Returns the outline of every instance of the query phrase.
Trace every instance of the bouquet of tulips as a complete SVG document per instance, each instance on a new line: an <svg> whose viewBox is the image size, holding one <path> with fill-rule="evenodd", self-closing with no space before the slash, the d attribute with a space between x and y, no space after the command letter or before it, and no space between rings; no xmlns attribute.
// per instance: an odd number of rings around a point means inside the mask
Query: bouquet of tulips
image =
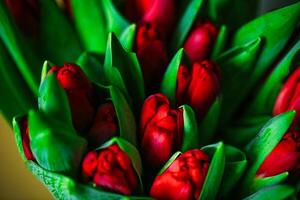
<svg viewBox="0 0 300 200"><path fill-rule="evenodd" d="M258 4L256 0L65 0L0 0L0 89L3 94L0 99L0 110L8 120L12 119L16 142L23 160L31 172L46 186L56 199L115 199L202 200L225 199L264 200L298 199L300 195L300 38L298 26L300 21L300 2L257 16L255 10Z"/></svg>

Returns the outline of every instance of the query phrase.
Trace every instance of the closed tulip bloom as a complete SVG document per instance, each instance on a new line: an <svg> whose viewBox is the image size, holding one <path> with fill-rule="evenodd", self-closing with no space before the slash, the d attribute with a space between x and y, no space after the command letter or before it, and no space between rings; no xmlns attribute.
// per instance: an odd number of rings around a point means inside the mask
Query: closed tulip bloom
<svg viewBox="0 0 300 200"><path fill-rule="evenodd" d="M300 155L300 133L295 130L290 130L283 138L267 157L262 164L258 170L256 174L257 176L264 177L268 177L277 175L284 172L294 172L297 168L297 166L299 171Z"/></svg>
<svg viewBox="0 0 300 200"><path fill-rule="evenodd" d="M170 31L174 23L175 17L175 5L174 0L128 0L126 3L126 14L129 18L131 20L135 22L145 22L153 24L156 24L159 29L160 29L161 33L165 34Z"/></svg>
<svg viewBox="0 0 300 200"><path fill-rule="evenodd" d="M296 110L296 115L293 121L294 125L300 125L300 67L298 67L291 75L283 86L277 98L274 106L273 113L275 115L285 112L289 110Z"/></svg>
<svg viewBox="0 0 300 200"><path fill-rule="evenodd" d="M90 125L92 121L94 113L94 109L92 104L93 89L91 84L80 67L74 64L66 64L62 67L53 67L48 73L56 73L56 76L59 82L62 87L66 92L68 97L69 103L72 113L72 118L74 127L80 132L86 130Z"/></svg>
<svg viewBox="0 0 300 200"><path fill-rule="evenodd" d="M168 58L167 59L166 47L163 39L158 32L154 24L144 23L139 26L137 32L136 38L135 49L138 58L142 69L144 78L146 85L150 85L150 87L154 85L158 85L161 80L167 66Z"/></svg>
<svg viewBox="0 0 300 200"><path fill-rule="evenodd" d="M92 146L96 147L110 139L118 134L118 125L117 118L113 104L110 102L100 105L98 108L95 119L94 120L88 135L89 141Z"/></svg>
<svg viewBox="0 0 300 200"><path fill-rule="evenodd" d="M17 25L20 30L24 33L29 36L38 32L39 26L40 11L39 8L38 0L5 0L6 5L9 11Z"/></svg>
<svg viewBox="0 0 300 200"><path fill-rule="evenodd" d="M180 65L177 76L177 82L176 97L178 105L187 104L191 106L196 112L199 119L201 119L206 113L212 104L215 100L219 93L220 87L220 72L218 66L214 63L210 61L203 61L201 62L197 62L193 64L191 70L186 66L182 64Z"/></svg>
<svg viewBox="0 0 300 200"><path fill-rule="evenodd" d="M173 152L179 149L182 143L183 127L183 115L181 109L174 109L170 108L170 103L166 96L159 94L155 94L147 98L144 103L141 114L141 146L144 157L146 161L152 168L156 168L160 167L169 159Z"/></svg>
<svg viewBox="0 0 300 200"><path fill-rule="evenodd" d="M121 150L117 144L112 145L98 151L92 151L87 154L83 160L82 167L82 174L86 180L92 182L97 186L105 190L111 191L126 195L131 195L137 188L138 184L138 180L130 159L128 155L122 150Z"/></svg>
<svg viewBox="0 0 300 200"><path fill-rule="evenodd" d="M207 21L203 23L198 25L193 29L191 31L186 40L184 44L184 49L192 62L202 61L203 60L208 58L210 54L214 44L217 37L218 31L216 27L215 27L211 22Z"/></svg>
<svg viewBox="0 0 300 200"><path fill-rule="evenodd" d="M31 150L30 145L29 130L28 126L28 122L27 118L22 118L20 122L20 128L22 143L24 153L27 160L35 160L35 158Z"/></svg>
<svg viewBox="0 0 300 200"><path fill-rule="evenodd" d="M200 195L207 173L209 168L210 160L208 156L202 151L198 149L193 149L195 150L190 150L182 154L174 160L166 170L161 174L156 177L151 188L150 192L150 196L158 200L197 200Z"/></svg>

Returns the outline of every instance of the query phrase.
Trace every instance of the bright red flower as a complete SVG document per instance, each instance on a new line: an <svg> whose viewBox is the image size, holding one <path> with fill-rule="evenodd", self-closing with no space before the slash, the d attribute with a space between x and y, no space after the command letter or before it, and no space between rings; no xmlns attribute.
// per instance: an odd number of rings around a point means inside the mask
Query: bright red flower
<svg viewBox="0 0 300 200"><path fill-rule="evenodd" d="M169 101L164 95L160 94L150 95L145 101L141 113L141 146L144 157L146 161L151 167L156 168L160 167L169 159L173 152L179 149L182 143L183 127L183 117L181 109L171 109Z"/></svg>
<svg viewBox="0 0 300 200"><path fill-rule="evenodd" d="M257 176L264 177L268 177L277 175L284 172L292 172L299 166L300 160L300 135L298 132L294 130L290 130L282 139L269 155L267 157L262 164L258 170L256 174Z"/></svg>
<svg viewBox="0 0 300 200"><path fill-rule="evenodd" d="M56 73L56 76L60 84L66 92L68 97L69 102L72 113L72 118L74 127L79 131L83 131L87 129L90 125L92 121L94 113L94 109L92 103L93 90L92 85L83 72L80 67L74 64L66 64L62 67L53 67L48 73Z"/></svg>
<svg viewBox="0 0 300 200"><path fill-rule="evenodd" d="M126 15L132 20L139 23L140 22L145 22L153 24L156 24L159 29L161 33L165 34L170 31L174 23L175 17L175 5L174 0L128 0L126 3Z"/></svg>
<svg viewBox="0 0 300 200"><path fill-rule="evenodd" d="M5 0L6 5L9 11L17 25L20 30L24 33L29 36L38 32L39 26L40 11L39 8L38 0Z"/></svg>
<svg viewBox="0 0 300 200"><path fill-rule="evenodd" d="M112 103L106 103L99 106L92 126L89 132L89 133L88 137L91 145L96 147L105 142L111 138L118 135L118 125L117 118L114 107Z"/></svg>
<svg viewBox="0 0 300 200"><path fill-rule="evenodd" d="M293 121L294 125L300 124L300 73L300 67L298 67L290 76L286 82L283 86L278 96L277 97L273 110L273 114L276 115L285 112L289 110L296 110L296 115Z"/></svg>
<svg viewBox="0 0 300 200"><path fill-rule="evenodd" d="M216 27L211 23L211 22L207 21L203 23L198 25L191 31L186 40L184 44L184 48L191 61L194 62L201 61L208 58L210 54L215 41L217 37L218 31Z"/></svg>
<svg viewBox="0 0 300 200"><path fill-rule="evenodd" d="M142 69L144 78L146 85L150 85L150 87L158 84L161 80L167 66L168 58L167 59L166 47L163 39L158 32L154 24L144 23L139 26L137 32L135 47L136 52Z"/></svg>
<svg viewBox="0 0 300 200"><path fill-rule="evenodd" d="M24 118L20 120L20 128L22 143L23 148L25 156L27 160L35 160L35 158L31 150L30 145L29 130L28 126L28 122L27 118Z"/></svg>
<svg viewBox="0 0 300 200"><path fill-rule="evenodd" d="M134 192L138 185L138 180L130 159L128 155L115 144L112 145L98 151L92 151L87 154L83 161L82 166L82 173L84 177L87 181L92 181L97 186L107 190L119 193L126 195L130 195Z"/></svg>
<svg viewBox="0 0 300 200"><path fill-rule="evenodd" d="M150 195L154 198L158 200L197 200L200 194L209 168L210 158L202 151L198 149L193 149L195 150L190 150L182 154L174 160L168 168L161 174L156 177L154 181L150 191Z"/></svg>
<svg viewBox="0 0 300 200"><path fill-rule="evenodd" d="M220 72L218 66L214 63L210 61L204 61L200 62L193 63L191 71L187 66L182 64L180 65L177 76L177 88L176 92L177 102L178 105L187 104L191 106L196 112L199 119L201 119L206 113L212 104L215 100L219 93L220 87Z"/></svg>

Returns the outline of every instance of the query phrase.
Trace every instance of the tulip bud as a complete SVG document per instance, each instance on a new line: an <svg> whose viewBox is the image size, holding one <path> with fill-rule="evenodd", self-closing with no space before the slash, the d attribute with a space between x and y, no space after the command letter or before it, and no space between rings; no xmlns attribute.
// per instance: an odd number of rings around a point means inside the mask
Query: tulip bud
<svg viewBox="0 0 300 200"><path fill-rule="evenodd" d="M134 192L138 185L138 181L136 173L132 165L132 163L128 155L122 150L121 150L117 144L113 144L113 145L97 151L92 151L87 154L84 159L82 165L82 173L84 177L87 181L91 181L97 186L103 189L119 193L126 195L130 195Z"/></svg>
<svg viewBox="0 0 300 200"><path fill-rule="evenodd" d="M39 23L40 13L39 7L38 0L5 0L6 5L18 27L23 33L29 36L37 32L39 28Z"/></svg>
<svg viewBox="0 0 300 200"><path fill-rule="evenodd" d="M144 78L146 85L152 84L152 87L156 83L158 84L161 80L164 72L167 66L168 59L167 58L166 47L161 36L159 34L154 24L144 23L146 24L141 24L138 28L137 32L135 48L143 73Z"/></svg>
<svg viewBox="0 0 300 200"><path fill-rule="evenodd" d="M186 200L197 200L200 195L203 186L209 167L209 158L202 150L197 149L187 151L176 158L164 172L156 177L154 181L150 191L150 195L154 198L158 200L171 200L175 199Z"/></svg>
<svg viewBox="0 0 300 200"><path fill-rule="evenodd" d="M278 96L277 97L273 110L273 114L276 115L291 110L296 110L296 115L293 121L294 126L295 125L300 124L300 68L299 66L291 75L283 86Z"/></svg>
<svg viewBox="0 0 300 200"><path fill-rule="evenodd" d="M217 37L218 32L217 28L210 22L208 21L196 26L190 33L187 38L184 44L184 48L191 61L194 62L201 61L208 58L209 56L215 41Z"/></svg>
<svg viewBox="0 0 300 200"><path fill-rule="evenodd" d="M173 152L179 149L182 144L183 126L183 114L181 109L171 109L169 100L164 95L160 94L152 95L145 100L141 113L141 146L144 157L146 161L151 167L156 168L160 167L169 159Z"/></svg>
<svg viewBox="0 0 300 200"><path fill-rule="evenodd" d="M20 133L21 131L22 144L25 156L27 160L35 160L35 158L31 150L30 145L29 133L28 122L27 118L23 118L20 122Z"/></svg>
<svg viewBox="0 0 300 200"><path fill-rule="evenodd" d="M66 64L62 67L53 67L48 73L56 73L56 76L60 84L66 92L68 97L69 102L72 113L72 118L74 127L79 131L83 131L87 129L90 125L92 121L94 113L94 109L92 103L92 96L93 90L92 86L90 82L87 78L82 70L77 65L73 64Z"/></svg>
<svg viewBox="0 0 300 200"><path fill-rule="evenodd" d="M130 0L126 2L126 14L129 18L131 20L135 22L145 22L153 24L156 24L159 29L161 33L165 34L170 31L174 23L175 17L175 5L174 0Z"/></svg>
<svg viewBox="0 0 300 200"><path fill-rule="evenodd" d="M92 146L96 147L112 138L112 137L117 136L118 130L118 123L116 118L117 118L114 107L112 103L106 103L100 106L99 106L92 126L90 130L88 135L89 141Z"/></svg>
<svg viewBox="0 0 300 200"><path fill-rule="evenodd" d="M293 172L299 166L300 160L300 134L295 130L290 130L282 139L269 155L267 157L262 164L258 170L256 174L257 176L264 177L268 177L277 175L284 172Z"/></svg>
<svg viewBox="0 0 300 200"><path fill-rule="evenodd" d="M180 65L177 76L177 83L176 96L178 105L187 104L191 106L197 113L198 119L202 119L202 118L206 113L212 104L215 100L219 93L220 87L220 72L218 66L214 63L210 61L204 61L198 62L193 64L191 71L190 72L189 68L182 64Z"/></svg>

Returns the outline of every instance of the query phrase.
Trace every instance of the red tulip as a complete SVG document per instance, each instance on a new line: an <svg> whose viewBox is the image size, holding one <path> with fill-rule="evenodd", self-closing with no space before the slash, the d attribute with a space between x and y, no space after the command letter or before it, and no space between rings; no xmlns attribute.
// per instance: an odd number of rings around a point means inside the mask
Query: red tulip
<svg viewBox="0 0 300 200"><path fill-rule="evenodd" d="M145 100L141 113L141 148L147 163L152 167L155 168L161 167L170 157L172 153L180 148L182 142L183 128L183 121L182 110L178 109L171 109L170 104L168 100L164 95L160 94L152 95Z"/></svg>
<svg viewBox="0 0 300 200"><path fill-rule="evenodd" d="M209 158L203 151L196 149L190 150L182 154L174 160L168 168L161 174L156 177L150 191L150 195L154 198L158 200L194 200L198 199L202 189L209 167Z"/></svg>
<svg viewBox="0 0 300 200"><path fill-rule="evenodd" d="M282 139L279 143L267 157L262 164L258 170L256 174L257 176L264 177L268 177L277 175L284 172L291 172L295 170L299 164L300 162L300 135L297 131L293 130L290 130Z"/></svg>
<svg viewBox="0 0 300 200"><path fill-rule="evenodd" d="M27 160L35 160L35 158L31 150L30 146L29 131L28 126L28 122L27 118L22 118L20 122L20 128L22 143L23 148L25 156Z"/></svg>
<svg viewBox="0 0 300 200"><path fill-rule="evenodd" d="M94 109L92 103L92 96L93 90L92 86L90 82L87 78L82 70L77 65L73 64L66 64L62 67L53 67L48 73L56 73L56 76L60 84L66 92L68 97L70 106L72 113L72 118L74 127L79 131L83 131L87 129L90 125L92 121L94 113Z"/></svg>
<svg viewBox="0 0 300 200"><path fill-rule="evenodd" d="M112 103L106 103L100 106L99 106L92 126L89 132L88 139L89 137L89 142L94 146L98 146L111 138L115 136L117 136L118 130L118 124L114 107Z"/></svg>
<svg viewBox="0 0 300 200"><path fill-rule="evenodd" d="M215 41L217 37L218 32L217 28L210 22L208 21L196 26L190 33L187 38L184 44L184 48L191 61L194 62L201 61L208 58L209 56Z"/></svg>
<svg viewBox="0 0 300 200"><path fill-rule="evenodd" d="M164 72L167 66L168 59L167 58L166 47L163 41L163 39L158 32L156 28L153 24L145 23L139 26L137 32L135 49L138 58L141 65L144 77L145 83L150 86L161 81Z"/></svg>
<svg viewBox="0 0 300 200"><path fill-rule="evenodd" d="M128 17L132 20L136 22L145 22L157 25L157 26L163 34L164 34L170 31L174 23L175 17L175 5L174 0L129 0L126 5L126 13Z"/></svg>
<svg viewBox="0 0 300 200"><path fill-rule="evenodd" d="M293 122L294 125L299 124L300 124L300 73L300 68L299 66L291 75L283 86L277 98L274 106L273 113L275 115L285 112L289 110L296 110L296 115Z"/></svg>
<svg viewBox="0 0 300 200"><path fill-rule="evenodd" d="M193 64L191 70L183 64L180 65L177 76L177 88L176 92L177 102L178 105L187 104L191 106L196 112L199 119L201 119L206 113L212 104L215 100L219 93L220 85L220 72L218 66L214 63L210 61L204 61L198 62Z"/></svg>
<svg viewBox="0 0 300 200"><path fill-rule="evenodd" d="M27 35L31 35L38 32L39 26L40 11L39 8L38 0L5 0L6 5L13 18L17 25L19 29Z"/></svg>
<svg viewBox="0 0 300 200"><path fill-rule="evenodd" d="M137 187L138 183L136 174L134 170L130 159L128 155L115 144L112 145L98 151L92 151L87 154L84 159L82 165L82 173L87 181L91 181L97 186L107 190L119 193L126 195L130 195L134 192Z"/></svg>

